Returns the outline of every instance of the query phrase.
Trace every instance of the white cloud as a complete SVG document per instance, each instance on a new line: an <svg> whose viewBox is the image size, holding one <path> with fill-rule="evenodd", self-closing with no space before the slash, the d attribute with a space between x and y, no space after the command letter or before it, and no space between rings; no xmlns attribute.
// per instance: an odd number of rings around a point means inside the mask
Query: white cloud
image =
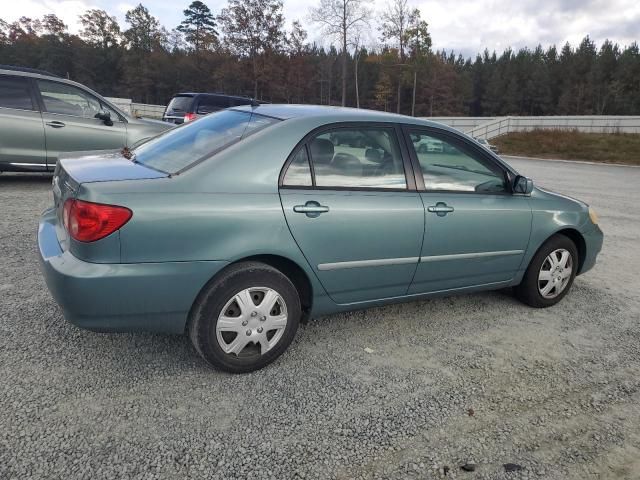
<svg viewBox="0 0 640 480"><path fill-rule="evenodd" d="M533 48L539 43L545 46L556 44L560 46L569 40L575 47L586 34L599 43L608 38L625 45L640 39L640 0L467 0L409 0L410 5L420 8L422 15L429 24L435 48L461 52L466 55L472 55L485 49L501 51L508 47L519 48L525 46ZM138 0L114 2L110 0L24 0L17 2L3 0L0 15L5 21L13 21L21 16L40 17L47 13L55 13L67 24L72 32L79 31L77 16L90 8L101 8L116 16L124 29L124 13L134 7ZM307 17L309 7L317 4L320 0L284 0L284 10L287 29L293 20L300 19L310 33L309 40L323 44L327 43L315 26L309 24ZM143 4L170 30L182 21L182 12L191 1L168 2L164 0L142 0ZM216 15L226 4L226 0L204 0ZM377 27L374 23L368 40L375 45L379 41ZM373 0L371 4L378 13L384 8L386 0Z"/></svg>
<svg viewBox="0 0 640 480"><path fill-rule="evenodd" d="M70 31L75 32L79 31L81 27L77 17L88 9L97 8L92 1L82 0L23 0L19 2L15 2L8 0L3 0L2 10L0 12L0 17L8 22L13 22L23 16L34 18L39 18L47 14L56 14L69 27Z"/></svg>

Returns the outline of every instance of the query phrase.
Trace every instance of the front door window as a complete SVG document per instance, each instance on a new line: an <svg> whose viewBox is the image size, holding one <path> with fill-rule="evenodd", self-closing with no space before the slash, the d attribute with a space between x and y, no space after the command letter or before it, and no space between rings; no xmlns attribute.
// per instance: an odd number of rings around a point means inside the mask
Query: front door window
<svg viewBox="0 0 640 480"><path fill-rule="evenodd" d="M503 170L493 163L475 155L461 144L451 142L444 138L438 138L426 132L415 131L410 133L411 142L419 162L423 176L426 190L433 191L467 192L486 193L507 193L507 187Z"/></svg>
<svg viewBox="0 0 640 480"><path fill-rule="evenodd" d="M119 121L119 115L111 109L97 98L78 88L73 86L57 82L42 80L37 80L38 84L45 107L46 112L64 115L70 115L85 118L95 118L96 114L102 111L109 111L112 121Z"/></svg>

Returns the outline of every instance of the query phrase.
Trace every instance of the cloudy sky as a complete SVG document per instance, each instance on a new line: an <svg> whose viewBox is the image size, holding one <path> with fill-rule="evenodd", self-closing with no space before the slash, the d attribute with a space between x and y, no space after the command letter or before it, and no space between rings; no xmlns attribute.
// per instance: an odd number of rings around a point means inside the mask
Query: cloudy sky
<svg viewBox="0 0 640 480"><path fill-rule="evenodd" d="M535 47L540 42L544 47L553 44L561 45L568 41L575 45L587 34L598 43L607 38L624 45L640 40L640 0L409 0L410 5L420 8L423 18L427 19L436 49L454 50L470 56L485 49L501 51L510 46L514 48L525 46ZM124 12L135 6L139 0L1 0L0 18L10 22L22 16L38 17L48 13L54 13L63 19L74 33L78 29L77 15L90 8L101 8L116 16L124 26ZM143 4L168 28L176 27L182 19L182 11L191 0L143 0ZM310 32L310 39L322 43L322 38L307 21L308 8L316 4L319 0L284 0L284 9L288 27L293 19L300 19ZM204 0L216 15L225 4L227 0ZM382 10L386 0L372 0L371 4L375 10ZM375 44L379 42L375 30L368 43Z"/></svg>

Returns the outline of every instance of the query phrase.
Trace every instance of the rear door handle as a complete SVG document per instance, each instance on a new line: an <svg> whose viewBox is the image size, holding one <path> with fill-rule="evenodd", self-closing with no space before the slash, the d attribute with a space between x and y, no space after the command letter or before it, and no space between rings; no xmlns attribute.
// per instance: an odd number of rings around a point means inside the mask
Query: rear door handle
<svg viewBox="0 0 640 480"><path fill-rule="evenodd" d="M441 217L446 215L454 211L454 208L450 206L443 202L439 202L434 205L435 206L430 206L427 208L428 212L432 213L436 213L437 215Z"/></svg>
<svg viewBox="0 0 640 480"><path fill-rule="evenodd" d="M61 128L65 127L65 123L58 121L51 121L46 123L46 125L47 125L54 128Z"/></svg>
<svg viewBox="0 0 640 480"><path fill-rule="evenodd" d="M323 213L329 212L329 207L321 205L315 201L309 201L302 205L297 205L293 207L294 212L299 213L305 213L309 217L314 218L318 216Z"/></svg>

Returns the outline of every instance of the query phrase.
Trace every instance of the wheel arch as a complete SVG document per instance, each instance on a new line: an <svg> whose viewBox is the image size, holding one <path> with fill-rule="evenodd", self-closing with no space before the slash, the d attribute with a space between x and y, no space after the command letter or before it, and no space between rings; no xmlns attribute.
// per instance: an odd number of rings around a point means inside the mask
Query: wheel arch
<svg viewBox="0 0 640 480"><path fill-rule="evenodd" d="M577 274L580 274L586 257L586 242L582 234L576 229L571 227L567 227L558 231L553 235L559 234L569 238L575 244L578 251L578 265Z"/></svg>
<svg viewBox="0 0 640 480"><path fill-rule="evenodd" d="M552 232L546 236L538 243L536 248L528 255L524 269L528 268L529 264L532 262L534 257L549 239L557 235L562 235L570 239L576 246L578 253L578 267L577 274L580 274L586 257L586 241L578 229L574 227L566 226Z"/></svg>
<svg viewBox="0 0 640 480"><path fill-rule="evenodd" d="M299 293L303 315L301 319L303 323L307 321L313 304L313 287L309 277L303 268L294 261L284 256L273 254L258 254L234 261L231 265L241 262L248 261L255 261L264 263L278 270L290 279Z"/></svg>
<svg viewBox="0 0 640 480"><path fill-rule="evenodd" d="M212 276L202 287L196 296L189 313L185 328L188 332L188 327L193 315L194 307L207 289L217 278L223 274L231 267L244 262L258 262L263 263L272 267L279 271L289 278L298 292L300 299L302 310L302 315L301 322L306 323L310 316L313 303L313 286L309 277L302 267L292 260L281 255L273 254L257 254L255 255L239 258L228 264L223 268Z"/></svg>

